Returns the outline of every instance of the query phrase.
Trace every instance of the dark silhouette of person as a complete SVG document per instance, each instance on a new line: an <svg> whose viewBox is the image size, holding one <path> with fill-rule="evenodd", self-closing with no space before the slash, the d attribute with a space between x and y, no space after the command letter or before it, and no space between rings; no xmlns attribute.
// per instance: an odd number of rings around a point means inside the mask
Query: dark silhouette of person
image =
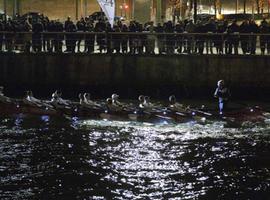
<svg viewBox="0 0 270 200"><path fill-rule="evenodd" d="M62 52L63 41L64 39L64 34L55 34L53 38L53 43L55 47L55 51L58 52ZM53 28L54 31L56 32L60 32L60 33L64 31L64 27L63 23L62 23L58 20L57 20L54 25Z"/></svg>
<svg viewBox="0 0 270 200"><path fill-rule="evenodd" d="M88 53L94 53L94 47L95 39L95 35L93 34L94 30L94 26L92 22L90 21L89 20L86 24L85 29L87 33L89 33L91 34L87 34L85 37L85 52Z"/></svg>
<svg viewBox="0 0 270 200"><path fill-rule="evenodd" d="M123 24L121 30L122 33L125 33L121 35L121 43L122 53L127 53L128 51L128 42L129 38L127 34L128 34L129 31L127 25L125 24Z"/></svg>
<svg viewBox="0 0 270 200"><path fill-rule="evenodd" d="M41 52L42 48L42 33L44 30L43 24L42 24L40 20L39 19L36 23L34 22L32 26L33 35L32 36L32 43L33 51L36 52Z"/></svg>
<svg viewBox="0 0 270 200"><path fill-rule="evenodd" d="M250 50L249 43L249 36L247 35L241 35L240 37L240 41L243 54L247 54ZM240 27L240 33L243 34L248 34L250 32L249 29L249 22L246 20L244 20L240 26L239 29Z"/></svg>
<svg viewBox="0 0 270 200"><path fill-rule="evenodd" d="M163 35L164 31L163 26L162 27L161 23L158 23L156 27L155 26L155 31L157 34L157 41L158 53L161 54L165 51L164 48L165 43L164 45L165 36Z"/></svg>
<svg viewBox="0 0 270 200"><path fill-rule="evenodd" d="M250 38L250 53L251 55L255 55L256 51L256 47L257 35L251 35ZM259 32L259 28L257 24L256 24L254 20L250 20L249 25L249 32L252 34L257 34Z"/></svg>
<svg viewBox="0 0 270 200"><path fill-rule="evenodd" d="M240 30L238 23L237 25L237 20L234 20L232 24L228 26L227 30L228 34L227 38L228 46L228 52L226 53L231 54L232 54L232 50L234 50L234 54L238 55L239 39L239 34L238 34Z"/></svg>
<svg viewBox="0 0 270 200"><path fill-rule="evenodd" d="M82 52L80 51L81 47L81 42L85 39L85 35L83 34L86 30L85 31L86 27L86 23L83 17L76 23L77 31L80 34L77 34L77 46L78 52Z"/></svg>
<svg viewBox="0 0 270 200"><path fill-rule="evenodd" d="M1 32L5 31L4 30L4 22L3 24L2 20L0 20L0 52L1 51L3 50L3 46L4 42L3 44L4 40L4 34L2 33Z"/></svg>
<svg viewBox="0 0 270 200"><path fill-rule="evenodd" d="M269 48L268 46L268 42L267 42L269 38L269 36L263 35L261 35L260 38L260 42L261 54L263 55L265 54L265 50ZM269 26L266 20L264 18L263 22L262 20L259 28L259 32L262 34L268 34L269 32Z"/></svg>

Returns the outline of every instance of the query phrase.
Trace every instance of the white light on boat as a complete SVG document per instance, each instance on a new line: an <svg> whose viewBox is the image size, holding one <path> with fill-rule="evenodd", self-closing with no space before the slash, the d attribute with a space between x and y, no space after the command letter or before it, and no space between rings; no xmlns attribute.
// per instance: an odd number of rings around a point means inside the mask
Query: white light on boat
<svg viewBox="0 0 270 200"><path fill-rule="evenodd" d="M223 115L223 112L218 113L221 115Z"/></svg>
<svg viewBox="0 0 270 200"><path fill-rule="evenodd" d="M48 122L50 118L49 116L43 115L42 117L41 115L41 120L45 122Z"/></svg>
<svg viewBox="0 0 270 200"><path fill-rule="evenodd" d="M48 107L44 108L47 110L48 110Z"/></svg>
<svg viewBox="0 0 270 200"><path fill-rule="evenodd" d="M73 110L76 112L79 110L77 108Z"/></svg>
<svg viewBox="0 0 270 200"><path fill-rule="evenodd" d="M78 117L72 117L73 122L74 121L78 121Z"/></svg>
<svg viewBox="0 0 270 200"><path fill-rule="evenodd" d="M134 114L137 114L137 111L134 111Z"/></svg>
<svg viewBox="0 0 270 200"><path fill-rule="evenodd" d="M19 108L20 106L19 107L18 103L16 107Z"/></svg>
<svg viewBox="0 0 270 200"><path fill-rule="evenodd" d="M201 121L205 122L207 120L205 119L207 118L203 117L202 116Z"/></svg>
<svg viewBox="0 0 270 200"><path fill-rule="evenodd" d="M108 112L108 110L105 110L106 115Z"/></svg>
<svg viewBox="0 0 270 200"><path fill-rule="evenodd" d="M250 112L254 112L254 110L252 109L250 109Z"/></svg>
<svg viewBox="0 0 270 200"><path fill-rule="evenodd" d="M166 115L167 114L164 110L163 114Z"/></svg>
<svg viewBox="0 0 270 200"><path fill-rule="evenodd" d="M162 123L164 125L168 125L168 123L165 119Z"/></svg>
<svg viewBox="0 0 270 200"><path fill-rule="evenodd" d="M194 112L192 112L192 115L195 116L197 114Z"/></svg>

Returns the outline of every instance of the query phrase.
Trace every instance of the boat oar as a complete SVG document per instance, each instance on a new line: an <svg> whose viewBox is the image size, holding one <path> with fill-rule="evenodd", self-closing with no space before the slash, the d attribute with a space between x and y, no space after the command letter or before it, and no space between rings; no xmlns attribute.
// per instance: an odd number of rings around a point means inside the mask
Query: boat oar
<svg viewBox="0 0 270 200"><path fill-rule="evenodd" d="M186 114L179 112L175 112L175 114L185 117L188 116Z"/></svg>
<svg viewBox="0 0 270 200"><path fill-rule="evenodd" d="M160 118L168 120L172 120L174 118L170 117L165 116L156 114L155 116Z"/></svg>
<svg viewBox="0 0 270 200"><path fill-rule="evenodd" d="M183 117L187 117L187 114L180 111L174 110L173 110L170 108L165 108L164 112L169 112Z"/></svg>
<svg viewBox="0 0 270 200"><path fill-rule="evenodd" d="M200 110L194 109L189 108L190 111L200 113L208 116L212 116L214 114L207 112L205 112Z"/></svg>

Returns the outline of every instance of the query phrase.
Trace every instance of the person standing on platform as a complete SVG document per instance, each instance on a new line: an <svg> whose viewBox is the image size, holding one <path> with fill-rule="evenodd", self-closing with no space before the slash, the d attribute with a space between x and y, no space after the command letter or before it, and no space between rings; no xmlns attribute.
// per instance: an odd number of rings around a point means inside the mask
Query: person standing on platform
<svg viewBox="0 0 270 200"><path fill-rule="evenodd" d="M128 28L126 24L123 24L121 28L121 32L125 34L122 34L121 37L121 41L122 53L126 54L128 51L128 43L129 39L128 32L129 32Z"/></svg>
<svg viewBox="0 0 270 200"><path fill-rule="evenodd" d="M84 18L83 17L77 22L76 27L77 25L77 32L79 32L79 34L77 34L77 38L76 38L78 41L77 45L78 53L82 51L80 51L81 47L81 43L84 39L85 41L85 35L83 34L86 30L86 22Z"/></svg>
<svg viewBox="0 0 270 200"><path fill-rule="evenodd" d="M187 34L186 41L186 49L188 54L194 53L194 49L195 43L194 41L195 39L194 35ZM192 20L188 20L190 21L186 24L185 28L185 32L187 33L191 33L191 34L195 32L196 26L193 22Z"/></svg>
<svg viewBox="0 0 270 200"><path fill-rule="evenodd" d="M74 22L72 22L70 17L68 17L64 24L64 28L65 32L67 32L66 36L65 34L66 39L65 37L66 41L65 39L66 43L66 51L64 52L70 52L72 48L72 35L68 32L73 32L71 31L71 27L73 23Z"/></svg>
<svg viewBox="0 0 270 200"><path fill-rule="evenodd" d="M44 30L43 24L42 24L39 19L36 23L33 23L32 30L33 31L32 42L34 52L41 52L42 48L42 33Z"/></svg>
<svg viewBox="0 0 270 200"><path fill-rule="evenodd" d="M257 39L257 35L253 35L251 36L250 37L250 53L251 55L255 55L256 53L256 47ZM259 32L259 28L257 24L256 24L254 20L250 20L249 27L251 35L252 34L257 34Z"/></svg>
<svg viewBox="0 0 270 200"><path fill-rule="evenodd" d="M180 53L178 54L182 53L183 47L183 36L179 34L182 34L184 31L184 26L182 22L183 21L179 21L175 26L175 31L178 35L175 36L176 44L176 49L177 53Z"/></svg>
<svg viewBox="0 0 270 200"><path fill-rule="evenodd" d="M241 35L240 37L241 47L244 55L248 53L250 49L249 44L249 36L247 35ZM243 34L248 34L249 32L249 22L246 20L244 20L240 26L240 33Z"/></svg>
<svg viewBox="0 0 270 200"><path fill-rule="evenodd" d="M174 54L175 48L175 39L173 34L170 33L174 33L175 29L174 25L173 25L172 21L168 21L164 26L164 32L167 33L169 33L165 36L166 40L166 53L169 54Z"/></svg>
<svg viewBox="0 0 270 200"><path fill-rule="evenodd" d="M237 20L234 20L232 24L227 28L228 35L227 39L228 43L228 52L226 53L231 54L232 54L232 50L234 50L234 54L237 55L238 55L239 39L239 33L240 29L238 23L237 25Z"/></svg>
<svg viewBox="0 0 270 200"><path fill-rule="evenodd" d="M95 25L94 29L94 32L98 33L96 35L96 41L99 48L99 52L102 53L106 50L106 35L105 33L106 29L106 25L105 21L100 19Z"/></svg>
<svg viewBox="0 0 270 200"><path fill-rule="evenodd" d="M0 35L0 51L4 50L3 49L3 40L4 42L3 38L4 40L3 36L4 36L1 32ZM3 24L2 20L0 20L0 32L4 31L4 22Z"/></svg>
<svg viewBox="0 0 270 200"><path fill-rule="evenodd" d="M267 42L269 38L269 36L263 35L261 35L260 38L260 42L261 54L264 55L265 53L266 48L268 48ZM264 19L261 23L260 28L259 26L259 30L260 34L268 34L269 32L269 27L268 22Z"/></svg>
<svg viewBox="0 0 270 200"><path fill-rule="evenodd" d="M64 34L58 34L60 33L56 34L55 33L53 42L54 44L56 53L57 52L62 52L63 41L64 39ZM58 32L62 33L64 30L64 25L59 21L61 20L56 20L56 22L55 22L53 30L56 32Z"/></svg>
<svg viewBox="0 0 270 200"><path fill-rule="evenodd" d="M94 30L94 26L92 22L93 21L87 21L86 24L86 28L85 26L86 32L90 33L85 36L85 52L88 53L94 53L95 39L95 35L93 34Z"/></svg>
<svg viewBox="0 0 270 200"><path fill-rule="evenodd" d="M155 26L155 31L158 35L157 36L157 40L158 54L162 54L165 50L164 51L164 46L165 36L163 35L164 31L163 26L162 27L161 23L158 23L156 27Z"/></svg>
<svg viewBox="0 0 270 200"><path fill-rule="evenodd" d="M205 25L205 30L208 34L206 38L206 52L208 55L210 51L210 54L213 54L214 41L215 37L212 35L210 34L213 34L217 32L217 28L216 23L214 19L210 19L208 23L206 24Z"/></svg>
<svg viewBox="0 0 270 200"><path fill-rule="evenodd" d="M217 87L215 91L214 96L216 98L218 98L218 102L219 112L220 115L223 115L224 111L226 111L227 106L230 95L231 97L229 89L225 86L225 84L224 80L219 80L217 83Z"/></svg>

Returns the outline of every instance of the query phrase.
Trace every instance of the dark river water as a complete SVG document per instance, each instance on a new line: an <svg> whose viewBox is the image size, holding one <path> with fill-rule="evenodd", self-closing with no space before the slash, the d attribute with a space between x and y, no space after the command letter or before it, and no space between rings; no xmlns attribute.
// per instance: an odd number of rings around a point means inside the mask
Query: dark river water
<svg viewBox="0 0 270 200"><path fill-rule="evenodd" d="M25 117L19 116L10 118L0 118L0 199L87 199L208 199L247 199L266 200L270 199L270 124L254 125L238 128L226 127L223 122L216 122L202 125L194 122L182 124L151 124L130 122L86 121L71 120L42 117Z"/></svg>

